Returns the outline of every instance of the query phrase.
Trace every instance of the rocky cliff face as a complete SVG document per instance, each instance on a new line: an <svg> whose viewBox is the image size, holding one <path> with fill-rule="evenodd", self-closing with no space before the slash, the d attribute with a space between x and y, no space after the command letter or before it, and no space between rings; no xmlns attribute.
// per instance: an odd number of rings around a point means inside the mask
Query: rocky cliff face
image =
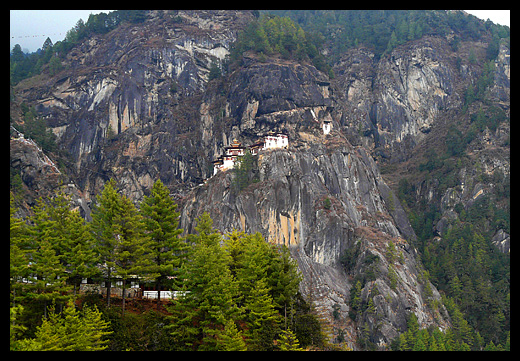
<svg viewBox="0 0 520 361"><path fill-rule="evenodd" d="M304 277L302 292L313 300L324 317L332 321L332 307L339 307L342 312L335 322L332 338L340 334L348 335L349 345L354 348L361 325L367 325L371 333L371 341L382 346L394 338L405 325L406 312L415 311L423 326L436 325L444 328L449 324L445 314L428 306L433 301L441 298L428 281L418 281L421 266L417 264L415 251L405 239L412 240L415 236L397 199L383 181L376 164L364 147L353 146L338 130L324 136L321 126L324 120L333 120L335 102L329 80L313 67L275 59L263 63L249 57L244 66L230 75L229 85L214 93L209 89L202 104L204 133L203 144L223 147L233 138L239 139L246 145L252 144L269 131L285 131L289 136L289 150L266 150L257 157L258 181L239 193L233 183L234 176L231 171L217 174L185 197L180 225L188 232L193 228L192 220L205 211L210 213L217 228L224 232L236 229L252 232L261 232L268 241L288 246L299 264ZM358 323L353 323L348 317L351 302L350 295L353 280L363 276L369 263L374 262L374 277L362 283L363 303L368 304L371 298L377 305L375 315L363 314ZM394 264L395 260L387 261L386 249L391 241L398 246L404 262ZM360 247L348 275L340 260L353 247ZM219 123L231 121L231 134L219 133L223 128ZM397 272L398 284L391 286L389 268ZM217 108L222 110L222 118L218 113L205 110ZM425 296L424 287L435 291Z"/></svg>
<svg viewBox="0 0 520 361"><path fill-rule="evenodd" d="M206 85L211 64L221 66L238 31L252 17L250 12L230 11L202 11L150 12L148 21L138 25L124 24L105 36L95 36L71 51L63 64L67 70L43 84L36 86L20 84L20 92L25 101L35 104L39 114L46 119L62 148L69 152L69 171L74 173L87 197L98 192L106 179L111 176L125 180L125 191L133 198L142 198L144 190L160 175L169 183L179 181L194 185L206 177L207 164L193 164L197 150L194 142L200 130L195 121L198 104L194 105ZM149 167L143 160L153 156L156 165Z"/></svg>
<svg viewBox="0 0 520 361"><path fill-rule="evenodd" d="M417 155L436 148L446 148L445 144L439 145L440 139L446 139L447 130L455 123L463 129L463 134L470 132L475 118L470 116L479 110L476 104L470 105L468 111L461 111L466 102L465 93L469 87L477 87L483 76L487 43L480 41L464 41L455 49L449 44L452 39L448 37L424 37L396 48L389 56L378 59L369 50L362 48L354 49L346 53L334 67L337 78L332 84L337 105L333 113L345 135L352 144L362 145L383 162L398 164L397 170L389 172L388 179L402 178L403 174L417 168ZM480 133L468 145L468 160L456 174L457 183L447 189L439 186L439 179L414 179L417 191L416 202L426 202L438 207L442 218L432 227L439 236L448 229L450 223L458 219L453 209L459 202L467 211L480 197L493 193L496 188L496 179L509 178L509 154L510 64L509 48L502 44L494 64L493 80L487 91L487 106L494 105L505 115L503 120ZM496 234L494 243L507 252L510 236L500 229ZM451 141L461 143L465 141L461 138ZM470 62L470 53L475 59Z"/></svg>
<svg viewBox="0 0 520 361"><path fill-rule="evenodd" d="M394 161L405 160L410 154L410 150L430 132L439 115L440 110L452 109L461 106L460 96L455 90L455 62L448 50L449 46L446 39L434 37L424 37L401 47L396 48L390 55L379 60L374 60L374 54L363 48L351 51L335 65L335 71L338 76L338 88L335 93L341 101L340 122L353 137L357 137L356 132L369 137L365 142L373 148L378 148L377 154Z"/></svg>
<svg viewBox="0 0 520 361"><path fill-rule="evenodd" d="M333 337L341 333L347 336L350 347L356 348L355 342L363 325L370 328L371 341L382 347L398 335L398 330L406 326L406 312L414 312L423 326L433 325L444 328L450 325L442 306L435 311L430 305L440 300L439 294L429 282L421 279L421 266L417 263L416 252L404 237L415 237L398 202L382 179L373 160L362 147L353 147L339 135L328 137L322 135L300 143L304 150L293 145L287 150L268 150L260 154L258 159L259 181L239 193L233 188L233 172L220 173L188 195L182 211L181 226L188 231L193 227L192 220L206 210L211 214L217 228L225 232L237 229L249 232L261 232L269 242L286 245L297 260L304 279L302 286L303 294L314 301L320 313L329 320L334 320ZM376 308L375 313L363 312L355 324L348 317L352 301L350 294L354 279L363 278L361 298L364 305L373 302ZM352 260L353 266L347 273L340 261L347 251L359 247ZM389 258L386 253L391 242L396 245L401 262ZM367 267L373 267L374 276L366 280ZM341 315L334 319L332 314L334 307L339 307ZM425 292L425 288L432 289L431 295ZM330 208L325 200L330 200Z"/></svg>
<svg viewBox="0 0 520 361"><path fill-rule="evenodd" d="M20 182L17 186L24 201L18 211L23 218L30 215L30 207L35 206L39 198L47 199L59 191L71 197L73 206L79 210L81 215L86 219L90 219L90 208L82 193L76 186L73 180L59 170L57 165L50 159L34 141L30 139L26 139L22 133L11 127L10 153L10 170L20 176Z"/></svg>
<svg viewBox="0 0 520 361"><path fill-rule="evenodd" d="M448 39L428 36L396 48L390 55L377 60L367 48L350 49L333 68L337 78L333 80L309 64L272 57L265 59L246 53L243 64L228 71L223 77L207 81L212 64L221 65L238 31L254 16L248 11L151 11L143 25L124 24L106 35L93 37L71 51L64 63L66 70L42 83L22 82L16 88L17 99L36 106L39 116L46 118L60 145L70 155L62 159L71 182L75 183L86 203L113 176L125 194L138 201L160 177L181 205L181 227L188 232L194 228L193 220L207 210L222 233L236 229L248 232L261 232L267 241L288 246L303 273L302 293L315 302L320 313L331 323L331 340L341 334L354 349L358 339L368 332L369 340L383 348L405 328L407 313L415 313L421 326L449 327L450 322L437 290L426 278L413 243L416 237L398 200L381 175L379 168L383 161L393 163L410 159L413 153L445 128L447 116L462 106L464 86L475 80L481 69L464 60L458 65L456 57L467 53L464 43L457 54L449 50ZM234 185L233 171L213 175L212 163L235 138L247 146L256 142L272 130L289 135L289 149L263 151L256 159L255 172L258 181L239 192ZM509 173L509 154L496 149L509 136L508 124L502 124L487 139L477 139L472 145L490 174L496 169ZM490 187L472 183L471 187L454 188L430 199L442 199L443 215L447 217L459 199L476 199ZM493 89L495 95L508 109L510 69L508 49L501 49ZM23 158L18 140L11 140L11 162L17 167L35 162ZM435 184L426 182L417 188L417 197L428 197L436 192ZM509 244L509 234L497 233L496 244ZM323 135L322 122L332 122L333 130L329 135ZM474 168L467 166L462 180L469 183ZM357 291L362 307L354 310L352 297ZM30 182L30 170L21 178ZM485 45L473 46L482 54Z"/></svg>

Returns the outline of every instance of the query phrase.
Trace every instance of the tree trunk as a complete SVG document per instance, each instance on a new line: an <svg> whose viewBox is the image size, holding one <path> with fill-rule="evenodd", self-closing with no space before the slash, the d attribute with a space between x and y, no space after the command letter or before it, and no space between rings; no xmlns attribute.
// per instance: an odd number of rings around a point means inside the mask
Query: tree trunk
<svg viewBox="0 0 520 361"><path fill-rule="evenodd" d="M160 275L157 279L156 287L158 291L157 302L157 308L159 311L160 305L160 298L161 288L161 284Z"/></svg>
<svg viewBox="0 0 520 361"><path fill-rule="evenodd" d="M110 307L111 285L110 276L111 278L111 272L109 268L108 272L107 285L107 307Z"/></svg>
<svg viewBox="0 0 520 361"><path fill-rule="evenodd" d="M125 310L125 297L126 283L126 279L123 279L123 283L122 296L123 301L122 312L122 317L124 320Z"/></svg>
<svg viewBox="0 0 520 361"><path fill-rule="evenodd" d="M284 303L284 310L285 326L285 331L287 331L287 316L286 303Z"/></svg>

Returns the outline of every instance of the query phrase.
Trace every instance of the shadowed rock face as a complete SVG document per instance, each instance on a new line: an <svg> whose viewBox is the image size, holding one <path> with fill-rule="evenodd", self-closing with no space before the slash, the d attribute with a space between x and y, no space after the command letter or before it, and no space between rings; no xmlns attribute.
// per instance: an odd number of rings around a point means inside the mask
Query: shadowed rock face
<svg viewBox="0 0 520 361"><path fill-rule="evenodd" d="M142 198L143 190L151 188L150 179L157 179L160 173L169 184L178 179L189 187L199 183L206 177L209 160L200 165L193 163L196 151L194 143L200 136L200 127L195 119L199 117L200 97L206 86L210 67L213 63L221 66L237 33L253 17L249 11L180 11L176 13L158 11L149 13L149 20L140 25L124 24L108 34L88 39L70 52L63 64L66 70L42 83L19 84L20 94L27 103L34 104L39 114L44 117L57 137L61 148L71 154L68 163L88 197L98 192L108 177L125 178L126 193L134 199ZM154 156L154 166L143 167L146 158Z"/></svg>
<svg viewBox="0 0 520 361"><path fill-rule="evenodd" d="M373 54L365 49L356 49L347 53L335 66L335 72L340 80L336 94L341 100L341 124L355 130L359 130L372 138L372 146L378 148L379 154L394 161L403 160L410 156L410 150L431 131L432 127L441 111L461 106L461 100L455 90L454 80L458 71L454 69L455 65L446 49L449 46L443 38L425 37L410 43L405 47L395 49L389 57L384 57L376 61Z"/></svg>
<svg viewBox="0 0 520 361"><path fill-rule="evenodd" d="M416 313L420 326L449 327L449 320L436 288L422 276L422 267L410 242L416 238L401 204L380 175L378 159L394 163L411 158L417 144L431 136L445 115L463 106L464 85L477 79L477 69L463 61L459 68L445 38L425 37L396 48L392 53L378 60L365 48L351 49L334 65L334 81L311 65L269 56L261 61L253 54L245 54L242 64L229 69L223 77L207 82L211 64L221 65L240 29L254 17L249 11L180 11L176 13L153 11L142 25L125 24L104 36L94 36L71 51L64 64L66 70L41 82L21 82L16 89L16 97L36 107L39 116L45 117L61 149L70 154L63 158L64 169L85 209L92 196L99 193L108 179L114 176L124 194L139 202L160 177L180 204L182 229L194 232L194 219L206 211L210 213L216 227L224 233L234 229L261 233L267 241L288 246L303 275L301 290L331 324L331 339L341 331L352 348L365 328L369 330L370 340L382 347L404 330L408 312ZM289 149L269 150L257 155L253 173L257 180L238 193L232 171L213 175L212 163L235 138L248 147L271 131L282 132L289 136ZM11 139L11 166L22 172L22 179L29 187L56 189L59 176L29 145ZM501 125L483 140L482 165L490 175L496 168L509 174L509 152L496 150L509 135L509 125ZM509 52L500 48L492 94L503 107L509 109ZM448 219L457 200L472 201L491 187L479 183L470 188L451 188L439 197L444 218ZM363 308L352 320L351 291L359 279L361 287L359 296L363 305L373 304L373 309ZM493 241L508 251L509 234L499 231ZM417 189L423 199L436 192L435 185L425 183ZM474 172L464 167L461 177L467 185ZM324 136L322 126L324 121L332 123L332 133ZM47 184L38 180L43 175L49 175ZM388 253L392 242L395 246L395 255ZM333 308L339 309L339 316L333 317ZM447 221L435 226L445 229Z"/></svg>

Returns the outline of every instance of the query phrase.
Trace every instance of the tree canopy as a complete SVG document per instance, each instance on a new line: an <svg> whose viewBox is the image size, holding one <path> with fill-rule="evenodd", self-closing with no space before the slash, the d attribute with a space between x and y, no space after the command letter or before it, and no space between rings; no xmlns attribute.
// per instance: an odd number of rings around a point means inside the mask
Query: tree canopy
<svg viewBox="0 0 520 361"><path fill-rule="evenodd" d="M61 192L49 200L41 199L33 209L34 214L25 222L15 217L16 209L11 195L10 230L10 251L11 350L163 349L172 350L261 350L296 349L300 347L325 347L325 338L312 308L299 294L300 273L287 248L267 243L259 233L251 235L236 231L223 235L213 227L213 221L206 213L197 219L196 233L181 236L182 230L178 228L179 214L168 190L159 179L153 186L150 193L137 206L120 193L114 180L109 180L96 199L91 222L86 223L71 206L70 199ZM158 289L175 291L176 297L166 305L168 314L146 312L140 315L126 311L125 289L130 280L155 284ZM122 282L122 302L113 297L100 298L79 293L79 283L86 278L104 282L109 295L115 281ZM158 300L156 309L162 313L165 306Z"/></svg>

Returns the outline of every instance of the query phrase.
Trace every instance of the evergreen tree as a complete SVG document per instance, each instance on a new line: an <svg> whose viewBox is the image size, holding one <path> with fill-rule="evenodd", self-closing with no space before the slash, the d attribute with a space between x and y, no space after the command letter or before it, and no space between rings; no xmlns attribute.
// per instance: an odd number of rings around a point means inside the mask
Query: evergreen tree
<svg viewBox="0 0 520 361"><path fill-rule="evenodd" d="M65 267L60 262L60 257L56 254L55 249L59 243L60 236L57 232L56 221L52 220L42 199L40 199L34 210L34 215L30 219L32 224L29 228L30 244L29 248L27 252L27 257L30 263L29 273L27 277L28 283L24 286L27 291L25 295L26 300L35 301L43 305L44 315L47 311L47 306L51 301L63 302L69 297L64 293L72 288L66 285L67 275Z"/></svg>
<svg viewBox="0 0 520 361"><path fill-rule="evenodd" d="M245 302L245 306L246 313L245 318L248 326L247 335L250 345L250 350L255 350L268 351L273 350L274 346L273 341L275 336L278 331L279 315L274 308L273 301L269 293L269 289L264 279L259 279L254 283L251 291Z"/></svg>
<svg viewBox="0 0 520 361"><path fill-rule="evenodd" d="M123 292L123 303L122 314L124 318L126 295L126 288L128 279L146 275L153 278L157 274L150 274L152 253L148 252L150 245L150 239L143 231L143 224L141 216L131 200L123 196L121 199L121 210L115 219L116 225L114 257L114 271L116 276L122 280Z"/></svg>
<svg viewBox="0 0 520 361"><path fill-rule="evenodd" d="M245 238L241 244L243 248L242 255L237 272L237 277L240 293L246 299L250 294L256 281L260 280L264 280L267 286L269 283L267 279L268 275L268 267L271 260L271 251L268 244L264 240L261 234L257 233L253 235L246 235Z"/></svg>
<svg viewBox="0 0 520 361"><path fill-rule="evenodd" d="M393 290L395 290L397 286L397 282L398 276L392 264L389 264L388 269L388 275L390 282L390 288Z"/></svg>
<svg viewBox="0 0 520 361"><path fill-rule="evenodd" d="M50 37L47 37L41 48L44 53L47 49L51 49L53 45L52 40L51 41Z"/></svg>
<svg viewBox="0 0 520 361"><path fill-rule="evenodd" d="M431 337L431 343L429 349L431 351L446 351L444 333L437 328L433 330Z"/></svg>
<svg viewBox="0 0 520 361"><path fill-rule="evenodd" d="M388 53L390 53L395 47L398 43L398 40L395 31L393 31L390 38L385 52Z"/></svg>
<svg viewBox="0 0 520 361"><path fill-rule="evenodd" d="M254 291L254 285L259 281L263 281L267 287L275 310L285 317L284 328L287 328L287 317L293 310L301 277L298 271L296 262L290 256L288 248L284 246L280 247L266 242L260 233L248 235L234 231L226 236L225 249L231 256L230 268L236 277L239 289L238 304L244 304Z"/></svg>
<svg viewBox="0 0 520 361"><path fill-rule="evenodd" d="M27 277L29 268L29 261L26 255L25 249L27 241L27 231L25 223L21 220L15 217L16 209L14 205L14 198L12 192L10 195L10 288L13 305L13 307L16 306L16 301L17 293L20 294L23 288L22 279Z"/></svg>
<svg viewBox="0 0 520 361"><path fill-rule="evenodd" d="M181 276L185 282L183 287L184 295L177 300L169 309L172 314L172 325L168 326L172 330L172 334L179 342L192 349L207 350L216 350L220 339L225 332L226 321L236 319L240 312L235 302L238 290L235 280L229 269L230 257L221 245L221 236L212 227L212 220L208 214L204 213L197 221L196 229L198 234L191 238L194 244L187 261L183 264ZM199 321L194 324L194 320Z"/></svg>
<svg viewBox="0 0 520 361"><path fill-rule="evenodd" d="M23 314L24 307L20 305L10 307L10 351L18 351L25 350L28 348L22 340L19 340L19 336L27 329L22 324L21 326L17 320L22 312Z"/></svg>
<svg viewBox="0 0 520 361"><path fill-rule="evenodd" d="M407 323L407 330L406 335L408 347L412 350L417 341L417 337L419 330L419 326L417 316L413 313L411 313L408 318Z"/></svg>
<svg viewBox="0 0 520 361"><path fill-rule="evenodd" d="M457 275L455 273L455 276L451 279L449 283L451 290L451 292L454 298L458 302L460 302L462 295L462 284L459 279Z"/></svg>
<svg viewBox="0 0 520 361"><path fill-rule="evenodd" d="M407 351L410 349L407 342L407 338L404 332L399 335L399 346L398 350L401 351Z"/></svg>
<svg viewBox="0 0 520 361"><path fill-rule="evenodd" d="M178 229L178 221L180 213L177 210L177 206L169 195L169 191L159 179L152 188L150 196L146 196L141 204L141 213L144 218L145 229L152 240L150 248L153 260L153 264L151 271L157 273L158 276L155 281L158 292L158 308L160 303L161 291L161 287L165 286L168 279L174 277L178 280L179 270L185 257L186 250L186 246L183 239L178 236L182 233L182 229ZM180 286L180 282L177 281L171 285L176 291Z"/></svg>
<svg viewBox="0 0 520 361"><path fill-rule="evenodd" d="M287 329L287 314L292 310L295 299L298 292L299 284L302 279L302 275L299 273L297 263L290 255L289 249L284 245L276 249L274 245L269 245L272 251L272 258L270 270L268 278L268 284L271 289L271 294L276 307L284 317L285 321L285 329Z"/></svg>
<svg viewBox="0 0 520 361"><path fill-rule="evenodd" d="M69 223L68 234L71 240L69 247L65 252L66 266L68 271L69 281L73 283L75 295L79 287L81 280L85 278L95 277L100 273L97 266L99 258L93 242L92 235L89 231L88 225L84 223L83 219L80 215L78 211L71 211L67 218Z"/></svg>
<svg viewBox="0 0 520 361"><path fill-rule="evenodd" d="M59 193L55 198L50 201L49 208L49 216L55 223L55 227L58 237L57 242L54 247L55 252L60 259L60 263L64 266L67 271L69 283L73 283L75 295L82 279L94 276L98 272L97 265L98 258L94 248L92 237L78 211L72 211L70 208L70 198L64 195L64 193Z"/></svg>
<svg viewBox="0 0 520 361"><path fill-rule="evenodd" d="M225 326L224 331L220 336L220 338L218 341L218 350L225 351L246 351L247 349L245 342L242 335L242 332L238 330L234 321L230 319L228 319Z"/></svg>
<svg viewBox="0 0 520 361"><path fill-rule="evenodd" d="M93 235L96 247L96 252L100 255L99 263L103 272L103 276L106 280L107 298L107 305L110 306L111 284L115 267L115 252L118 230L117 219L121 213L122 203L121 197L117 193L115 181L112 178L105 186L92 212L92 220L90 224L90 228Z"/></svg>
<svg viewBox="0 0 520 361"><path fill-rule="evenodd" d="M463 350L467 348L472 346L473 342L473 334L472 329L468 323L464 318L462 313L459 308L451 298L445 297L443 295L443 302L447 309L451 319L452 323L452 328L453 334L456 341L458 341L458 347Z"/></svg>
<svg viewBox="0 0 520 361"><path fill-rule="evenodd" d="M360 281L358 280L356 283L355 287L352 288L350 294L350 304L349 317L353 320L355 321L357 317L357 314L360 309L361 305L361 294L362 286Z"/></svg>
<svg viewBox="0 0 520 361"><path fill-rule="evenodd" d="M72 301L67 304L62 316L52 308L48 318L44 318L42 325L37 328L36 337L31 343L31 349L45 351L97 351L105 349L107 341L104 337L111 333L109 323L103 319L102 313L95 306L91 307L85 305L81 312L77 310L75 305Z"/></svg>
<svg viewBox="0 0 520 361"><path fill-rule="evenodd" d="M417 338L414 346L412 350L415 351L426 351L428 350L429 340L429 335L427 329L423 329L417 332Z"/></svg>
<svg viewBox="0 0 520 361"><path fill-rule="evenodd" d="M390 240L387 246L386 257L389 263L392 264L394 263L397 257L397 250L394 243L391 241Z"/></svg>
<svg viewBox="0 0 520 361"><path fill-rule="evenodd" d="M278 340L278 344L281 351L303 351L300 347L299 342L296 337L294 333L290 330L285 330L280 332L280 339Z"/></svg>
<svg viewBox="0 0 520 361"><path fill-rule="evenodd" d="M229 267L234 277L238 278L237 271L238 273L238 269L242 267L243 260L242 260L245 249L246 249L245 244L248 238L244 232L238 232L237 230L233 230L232 232L227 234L227 236L224 240L224 248L230 256L230 263Z"/></svg>

